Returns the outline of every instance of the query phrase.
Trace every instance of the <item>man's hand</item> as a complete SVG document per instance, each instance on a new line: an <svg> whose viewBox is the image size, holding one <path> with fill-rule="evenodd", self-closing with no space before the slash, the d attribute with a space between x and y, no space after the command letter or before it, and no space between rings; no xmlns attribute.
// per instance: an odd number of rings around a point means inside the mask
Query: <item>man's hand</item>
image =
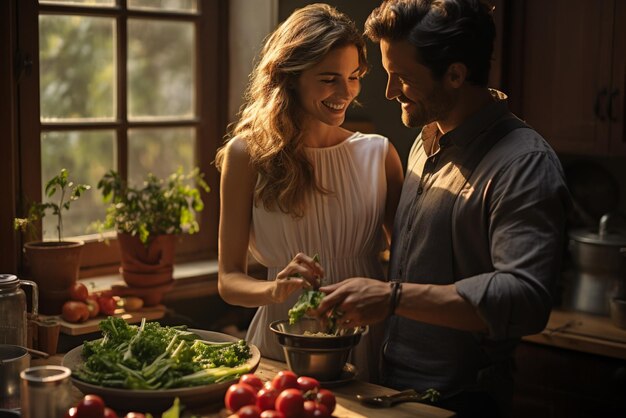
<svg viewBox="0 0 626 418"><path fill-rule="evenodd" d="M389 314L391 294L389 283L367 278L351 278L319 289L327 295L320 304L316 315L322 317L328 315L331 310L335 308L334 312L337 317L337 326L345 328L372 324L383 321Z"/></svg>

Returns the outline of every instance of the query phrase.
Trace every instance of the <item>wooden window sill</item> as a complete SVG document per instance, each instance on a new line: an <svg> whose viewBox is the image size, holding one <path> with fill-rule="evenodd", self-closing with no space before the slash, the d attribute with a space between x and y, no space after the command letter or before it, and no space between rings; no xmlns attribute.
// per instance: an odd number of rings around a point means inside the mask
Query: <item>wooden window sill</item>
<svg viewBox="0 0 626 418"><path fill-rule="evenodd" d="M217 259L206 260L176 264L174 267L174 286L164 295L162 303L166 305L170 302L187 299L211 296L218 294L217 282L218 274L218 263ZM125 284L121 274L110 274L80 279L79 281L87 286L91 292L110 290L113 285ZM261 278L264 273L265 267L253 261L249 265L249 273Z"/></svg>

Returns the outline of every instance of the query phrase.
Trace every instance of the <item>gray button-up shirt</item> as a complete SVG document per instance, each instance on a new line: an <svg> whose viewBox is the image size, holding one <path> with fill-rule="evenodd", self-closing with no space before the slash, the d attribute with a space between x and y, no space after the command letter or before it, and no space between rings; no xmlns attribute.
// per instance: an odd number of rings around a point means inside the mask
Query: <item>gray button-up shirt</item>
<svg viewBox="0 0 626 418"><path fill-rule="evenodd" d="M495 384L494 397L503 397L496 392L510 392L510 376L506 366L520 337L541 331L545 327L551 308L551 293L560 270L560 260L563 250L564 226L569 199L561 165L552 149L537 132L527 127L513 130L497 141L473 168L466 169L465 162L493 130L494 123L511 116L502 94L494 92L500 99L473 115L460 126L439 138L436 126L424 126L411 151L394 229L389 279L414 283L455 284L460 295L473 305L488 325L489 335L467 332L423 323L400 317L391 317L384 354L386 369L385 384L396 388L437 389L445 396L466 389L491 389ZM455 181L459 190L449 190ZM436 148L438 138L440 147L435 153L429 151ZM502 386L506 380L508 390Z"/></svg>

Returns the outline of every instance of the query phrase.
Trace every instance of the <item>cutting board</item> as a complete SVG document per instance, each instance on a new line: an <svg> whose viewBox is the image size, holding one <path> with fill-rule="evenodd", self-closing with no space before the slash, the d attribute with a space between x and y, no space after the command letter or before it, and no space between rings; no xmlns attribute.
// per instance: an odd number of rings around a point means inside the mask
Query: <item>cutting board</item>
<svg viewBox="0 0 626 418"><path fill-rule="evenodd" d="M69 335L81 335L100 331L99 323L107 317L100 315L94 318L81 323L71 323L64 320L59 316L52 316L40 315L42 320L53 319L58 321L61 325L60 332ZM142 318L146 318L147 321L161 319L165 314L166 306L160 305L149 307L145 307L136 311L128 312L120 308L116 309L114 316L119 317L130 323L137 323L141 322Z"/></svg>

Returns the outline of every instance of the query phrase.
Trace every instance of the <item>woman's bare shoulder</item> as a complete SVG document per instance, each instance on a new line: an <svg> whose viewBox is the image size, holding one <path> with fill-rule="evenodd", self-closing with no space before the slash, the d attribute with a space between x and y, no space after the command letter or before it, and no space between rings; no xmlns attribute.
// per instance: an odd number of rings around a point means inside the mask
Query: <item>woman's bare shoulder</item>
<svg viewBox="0 0 626 418"><path fill-rule="evenodd" d="M247 144L244 138L240 137L235 137L228 141L225 147L225 159L227 164L248 164L250 161L250 155L248 151Z"/></svg>

